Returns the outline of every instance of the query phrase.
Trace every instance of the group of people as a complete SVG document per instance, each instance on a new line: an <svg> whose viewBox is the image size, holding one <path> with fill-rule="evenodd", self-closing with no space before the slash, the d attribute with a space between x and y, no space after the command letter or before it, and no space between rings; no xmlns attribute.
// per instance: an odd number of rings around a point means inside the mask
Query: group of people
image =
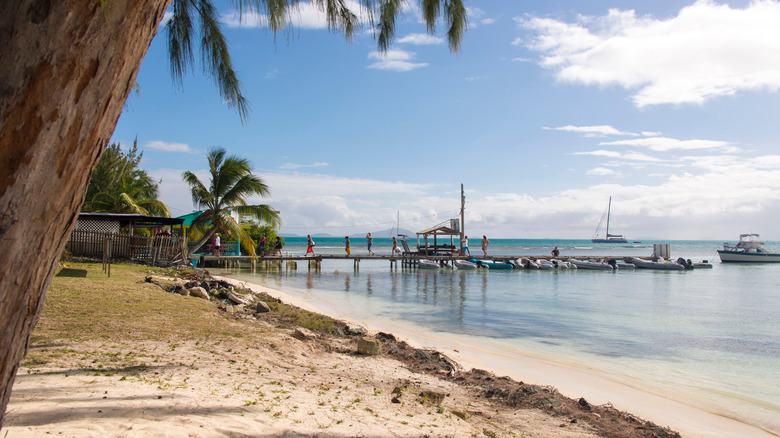
<svg viewBox="0 0 780 438"><path fill-rule="evenodd" d="M261 256L265 256L265 249L267 242L266 234L262 234L258 244L258 252ZM306 256L310 255L315 256L314 250L315 244L311 236L307 234L307 245ZM282 237L278 237L274 249L273 255L282 256L282 250L284 242ZM221 239L219 233L215 233L213 252L216 256L220 254ZM404 253L398 245L397 237L392 236L392 247L391 254L394 255ZM373 249L373 237L370 232L366 235L368 255L375 255ZM463 255L471 255L469 249L468 236L465 236L461 241ZM488 256L487 249L490 242L484 234L481 243L484 258ZM347 255L351 255L351 244L349 236L345 236L344 245L345 243L345 251ZM557 257L560 253L557 246L552 250L551 255Z"/></svg>
<svg viewBox="0 0 780 438"><path fill-rule="evenodd" d="M463 255L471 255L468 244L468 236L464 236L461 240ZM484 234L481 243L484 258L488 256L487 249L490 242Z"/></svg>
<svg viewBox="0 0 780 438"><path fill-rule="evenodd" d="M315 256L314 250L315 244L311 236L312 235L307 235L307 245L306 256L310 255ZM399 246L397 238L393 235L391 253L392 255L403 254L403 252ZM366 236L368 255L376 255L372 248L373 248L373 237L370 232ZM484 234L481 242L483 254L486 258L488 256L487 249L490 242ZM462 250L464 255L468 254L470 257L470 251L468 245L468 236L466 236L461 240L462 246ZM351 242L349 236L345 236L343 243L345 244L345 251L347 255L351 255Z"/></svg>

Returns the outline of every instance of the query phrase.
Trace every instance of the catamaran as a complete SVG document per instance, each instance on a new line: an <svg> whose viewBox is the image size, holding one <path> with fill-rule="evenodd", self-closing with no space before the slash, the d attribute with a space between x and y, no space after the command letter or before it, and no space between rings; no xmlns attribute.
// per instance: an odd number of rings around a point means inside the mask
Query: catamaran
<svg viewBox="0 0 780 438"><path fill-rule="evenodd" d="M594 236L591 240L594 243L627 243L627 239L622 235L609 233L609 227L611 208L611 195L609 201L608 208L606 216L606 227L605 238L598 238L604 220L604 216L601 218Z"/></svg>

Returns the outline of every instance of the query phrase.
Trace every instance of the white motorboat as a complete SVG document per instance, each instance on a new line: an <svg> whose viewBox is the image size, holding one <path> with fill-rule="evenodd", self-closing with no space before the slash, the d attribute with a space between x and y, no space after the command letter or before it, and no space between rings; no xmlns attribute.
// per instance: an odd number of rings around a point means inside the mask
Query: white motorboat
<svg viewBox="0 0 780 438"><path fill-rule="evenodd" d="M684 270L685 266L681 264L664 259L660 259L656 261L649 260L637 258L632 258L631 263L637 268L645 269L668 270Z"/></svg>
<svg viewBox="0 0 780 438"><path fill-rule="evenodd" d="M618 268L616 263L611 260L612 263L599 261L580 260L572 259L567 260L579 269L602 270L617 270Z"/></svg>
<svg viewBox="0 0 780 438"><path fill-rule="evenodd" d="M619 269L632 269L637 267L632 263L626 262L617 262L617 265Z"/></svg>
<svg viewBox="0 0 780 438"><path fill-rule="evenodd" d="M423 269L438 269L440 268L439 264L435 261L427 259L418 259L417 264L418 268Z"/></svg>
<svg viewBox="0 0 780 438"><path fill-rule="evenodd" d="M759 234L740 234L739 242L735 245L730 245L724 242L724 249L717 251L722 262L780 262L780 253L773 253L767 250L760 238Z"/></svg>
<svg viewBox="0 0 780 438"><path fill-rule="evenodd" d="M453 266L457 268L457 269L470 270L477 269L477 267L476 263L471 262L467 260L463 260L457 259L453 261Z"/></svg>

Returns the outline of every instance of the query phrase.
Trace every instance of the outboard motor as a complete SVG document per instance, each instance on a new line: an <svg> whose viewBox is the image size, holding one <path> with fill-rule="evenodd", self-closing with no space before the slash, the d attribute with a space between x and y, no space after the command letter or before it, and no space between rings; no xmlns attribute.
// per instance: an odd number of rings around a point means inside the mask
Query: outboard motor
<svg viewBox="0 0 780 438"><path fill-rule="evenodd" d="M687 270L693 269L693 265L691 261L689 260L686 261L684 258L681 257L677 259L676 262L677 263L681 265Z"/></svg>
<svg viewBox="0 0 780 438"><path fill-rule="evenodd" d="M618 269L617 268L617 263L615 259L609 259L606 263L613 267L611 268L614 270Z"/></svg>

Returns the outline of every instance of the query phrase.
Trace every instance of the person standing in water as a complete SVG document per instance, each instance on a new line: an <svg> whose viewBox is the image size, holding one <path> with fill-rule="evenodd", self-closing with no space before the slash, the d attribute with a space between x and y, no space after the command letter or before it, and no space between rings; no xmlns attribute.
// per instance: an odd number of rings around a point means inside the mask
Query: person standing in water
<svg viewBox="0 0 780 438"><path fill-rule="evenodd" d="M560 253L560 252L557 246L555 246L551 253L552 256L554 257L558 257Z"/></svg>
<svg viewBox="0 0 780 438"><path fill-rule="evenodd" d="M482 242L481 242L483 253L483 254L486 258L488 256L487 252L487 248L489 244L489 241L485 235L483 235Z"/></svg>
<svg viewBox="0 0 780 438"><path fill-rule="evenodd" d="M366 237L367 242L368 254L371 255L375 255L372 249L373 243L373 238L370 232L369 232Z"/></svg>

